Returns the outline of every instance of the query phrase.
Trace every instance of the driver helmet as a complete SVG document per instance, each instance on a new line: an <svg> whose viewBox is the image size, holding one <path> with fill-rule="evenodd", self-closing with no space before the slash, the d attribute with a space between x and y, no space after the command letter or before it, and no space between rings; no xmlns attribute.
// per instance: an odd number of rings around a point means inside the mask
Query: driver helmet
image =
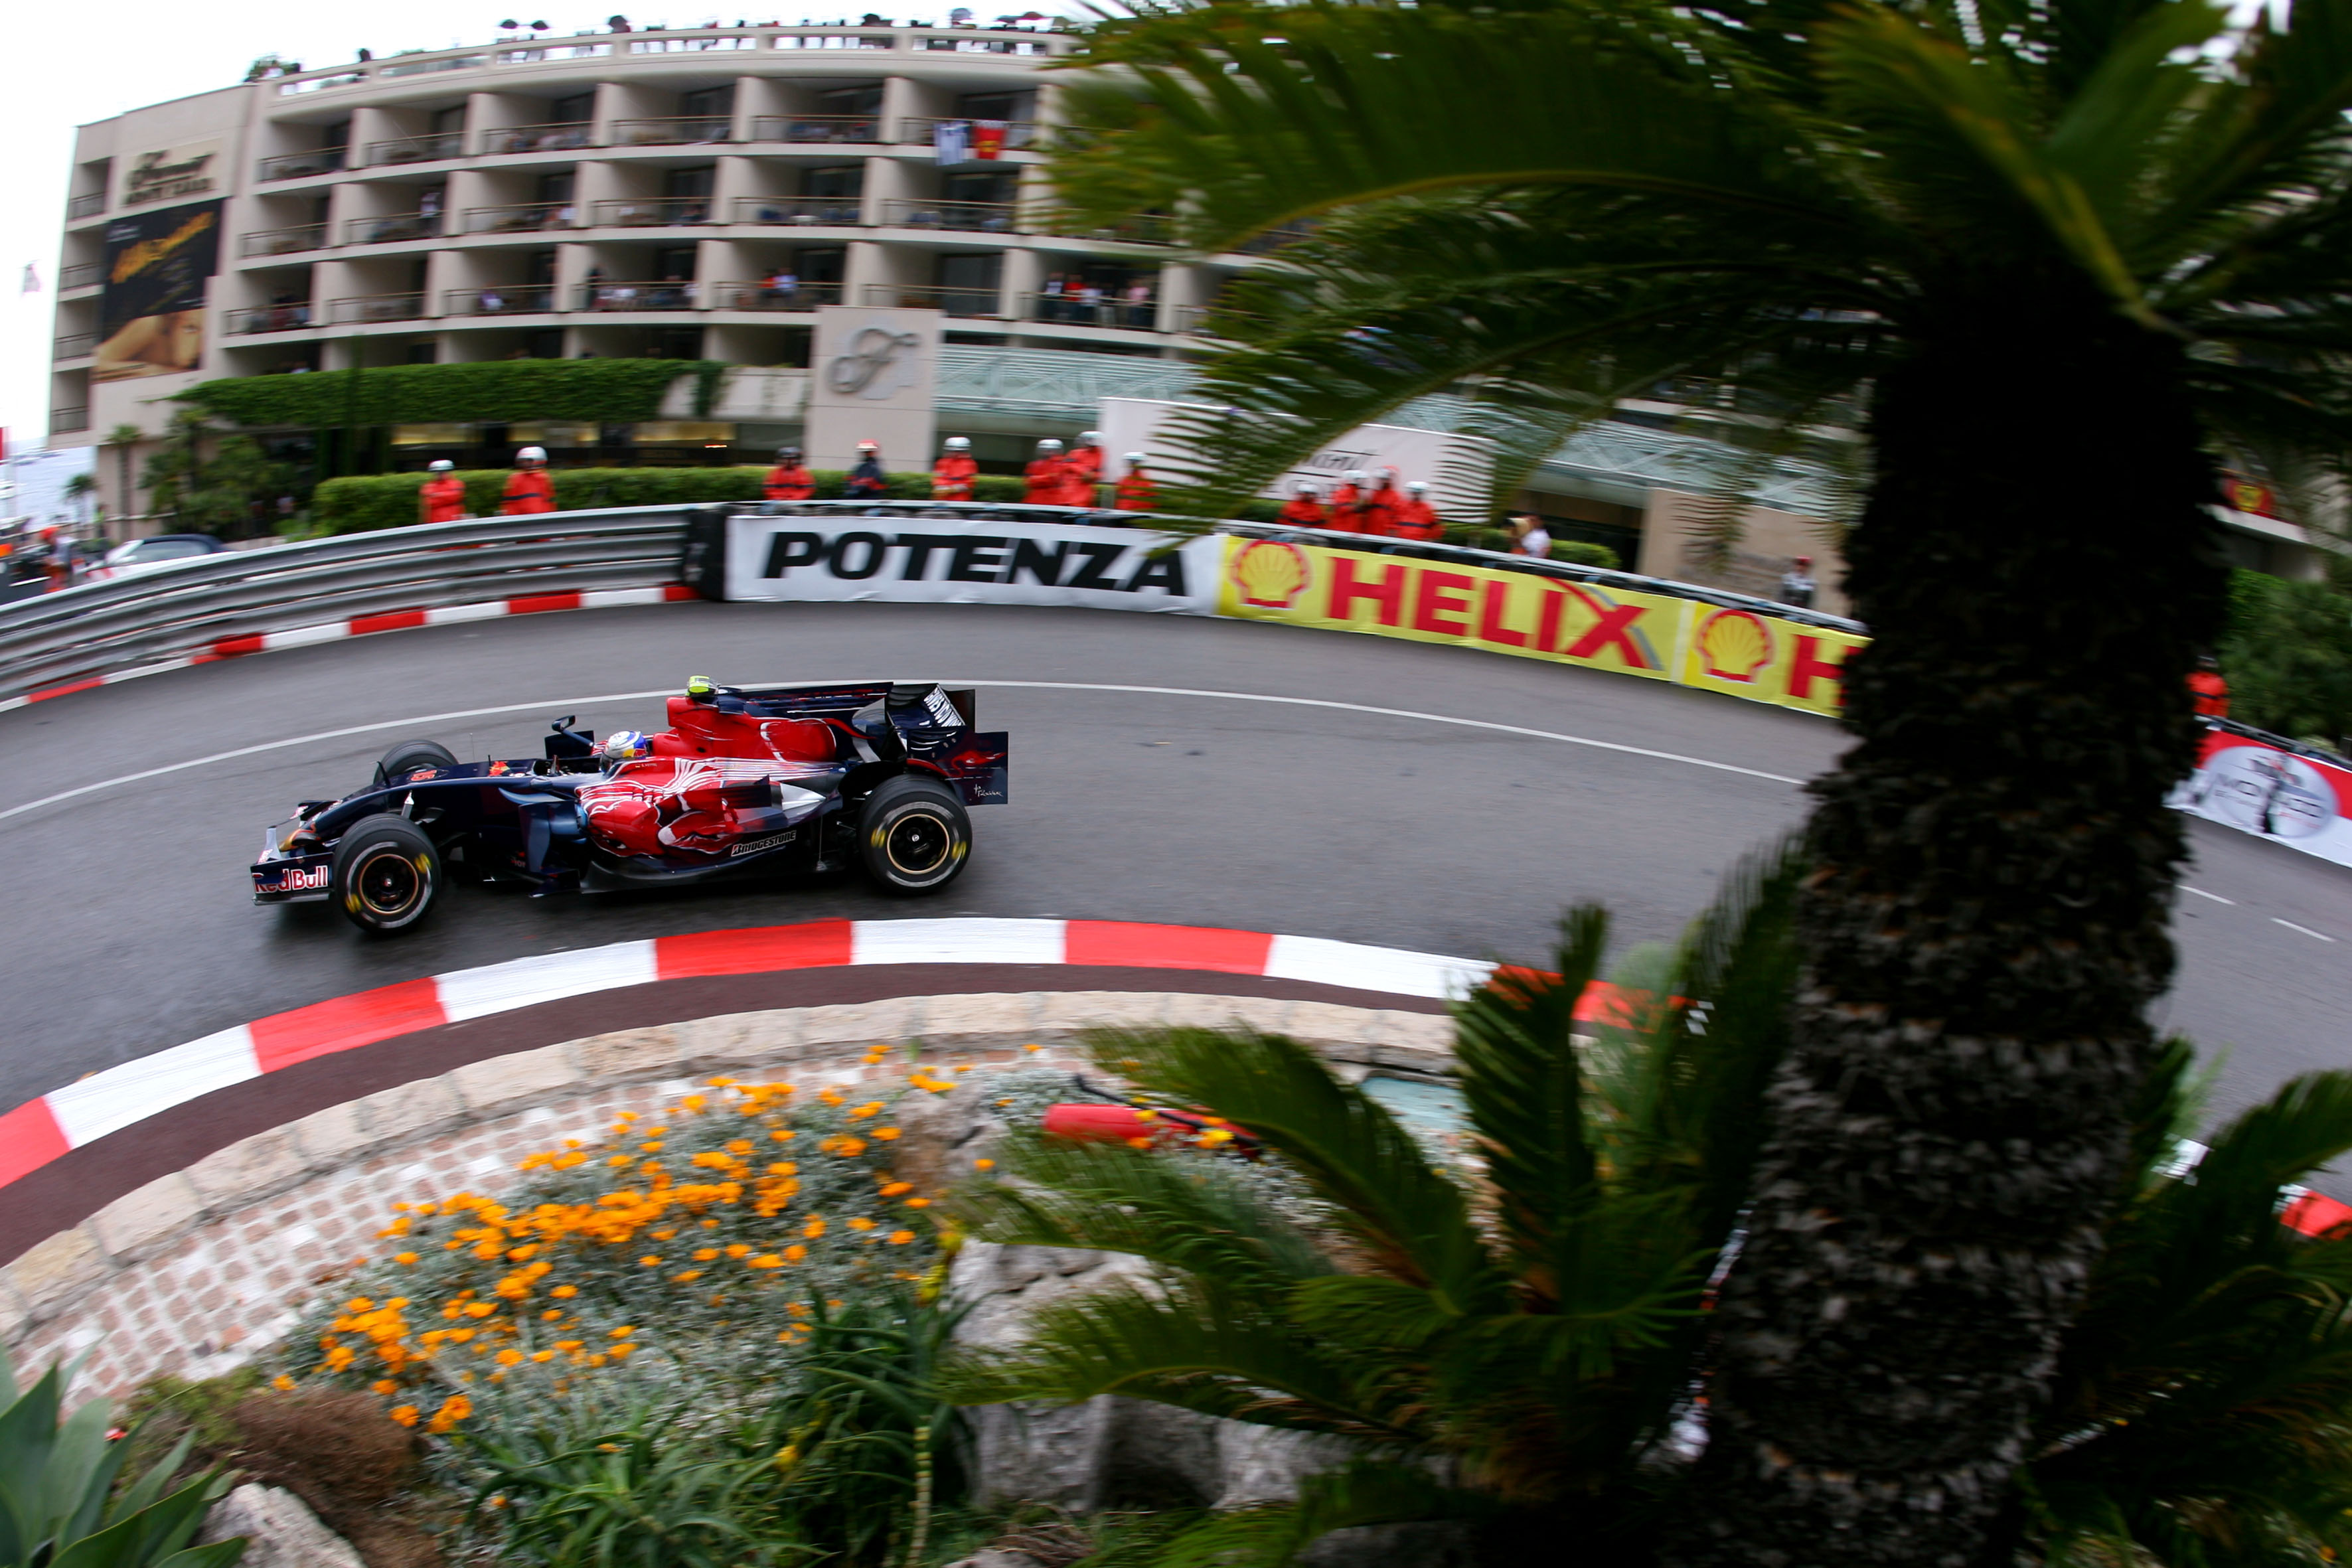
<svg viewBox="0 0 2352 1568"><path fill-rule="evenodd" d="M611 733L598 746L598 755L608 763L640 759L650 755L650 742L645 733L632 730L623 730Z"/></svg>
<svg viewBox="0 0 2352 1568"><path fill-rule="evenodd" d="M1080 433L1079 441L1082 446L1098 446L1102 438L1100 431L1088 430Z"/></svg>
<svg viewBox="0 0 2352 1568"><path fill-rule="evenodd" d="M960 452L969 450L971 443L968 437L949 437L944 443L945 448L950 451Z"/></svg>
<svg viewBox="0 0 2352 1568"><path fill-rule="evenodd" d="M1037 444L1037 450L1043 453L1060 453L1064 448L1064 445L1058 438L1042 438Z"/></svg>
<svg viewBox="0 0 2352 1568"><path fill-rule="evenodd" d="M1369 481L1369 474L1363 470L1348 470L1344 476L1346 482L1360 487Z"/></svg>
<svg viewBox="0 0 2352 1568"><path fill-rule="evenodd" d="M547 455L543 447L536 446L528 446L519 450L516 456L516 463L520 464L544 465L547 461Z"/></svg>
<svg viewBox="0 0 2352 1568"><path fill-rule="evenodd" d="M781 462L796 462L802 456L801 448L793 446L784 446L777 449L776 456Z"/></svg>
<svg viewBox="0 0 2352 1568"><path fill-rule="evenodd" d="M1423 494L1428 490L1429 487L1426 481L1414 480L1408 483L1406 487L1409 493L1417 496Z"/></svg>
<svg viewBox="0 0 2352 1568"><path fill-rule="evenodd" d="M454 462L449 459L436 459L428 464L428 471L437 473L454 471Z"/></svg>

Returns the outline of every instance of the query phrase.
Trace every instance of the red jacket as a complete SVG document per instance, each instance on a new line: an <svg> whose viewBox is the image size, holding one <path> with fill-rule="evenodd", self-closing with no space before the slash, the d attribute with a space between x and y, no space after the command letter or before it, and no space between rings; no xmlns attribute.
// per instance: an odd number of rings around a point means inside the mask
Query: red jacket
<svg viewBox="0 0 2352 1568"><path fill-rule="evenodd" d="M779 500L806 500L814 498L814 479L808 469L797 463L788 465L780 463L768 471L762 490L766 499Z"/></svg>
<svg viewBox="0 0 2352 1568"><path fill-rule="evenodd" d="M1137 471L1123 478L1118 482L1115 493L1116 506L1122 511L1147 512L1156 509L1157 487L1147 475Z"/></svg>
<svg viewBox="0 0 2352 1568"><path fill-rule="evenodd" d="M426 480L420 491L424 521L429 523L458 521L462 518L465 496L465 483L453 474L434 476Z"/></svg>
<svg viewBox="0 0 2352 1568"><path fill-rule="evenodd" d="M509 515L552 512L556 510L551 476L543 469L518 469L511 473L505 485L502 512Z"/></svg>
<svg viewBox="0 0 2352 1568"><path fill-rule="evenodd" d="M1357 531L1378 536L1392 534L1399 508L1405 500L1404 494L1384 481L1364 500L1360 508Z"/></svg>
<svg viewBox="0 0 2352 1568"><path fill-rule="evenodd" d="M1343 482L1334 489L1329 505L1329 527L1346 531L1360 531L1361 521L1360 514L1364 493L1353 485Z"/></svg>
<svg viewBox="0 0 2352 1568"><path fill-rule="evenodd" d="M2200 716L2227 717L2230 705L2226 680L2219 672L2200 669L2189 674L2188 684L2192 694L2194 712Z"/></svg>
<svg viewBox="0 0 2352 1568"><path fill-rule="evenodd" d="M1276 520L1286 525L1306 527L1328 527L1328 518L1324 507L1312 497L1296 497L1285 504Z"/></svg>
<svg viewBox="0 0 2352 1568"><path fill-rule="evenodd" d="M973 493L973 479L979 470L976 460L965 455L950 454L940 457L934 465L932 485L933 500L969 500Z"/></svg>
<svg viewBox="0 0 2352 1568"><path fill-rule="evenodd" d="M1069 452L1066 461L1083 474L1087 483L1091 485L1099 480L1103 465L1103 454L1099 447L1081 446Z"/></svg>
<svg viewBox="0 0 2352 1568"><path fill-rule="evenodd" d="M1434 541L1442 536L1443 523L1428 502L1408 495L1399 503L1392 515L1390 531L1395 537L1421 541Z"/></svg>
<svg viewBox="0 0 2352 1568"><path fill-rule="evenodd" d="M1025 470L1027 489L1024 500L1029 504L1063 504L1062 496L1067 466L1066 459L1059 457L1041 457L1028 464Z"/></svg>

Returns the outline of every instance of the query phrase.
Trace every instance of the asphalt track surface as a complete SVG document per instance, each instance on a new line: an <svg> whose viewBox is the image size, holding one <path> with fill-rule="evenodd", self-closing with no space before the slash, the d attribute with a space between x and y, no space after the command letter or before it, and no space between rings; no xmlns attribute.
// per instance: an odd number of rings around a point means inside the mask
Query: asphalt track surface
<svg viewBox="0 0 2352 1568"><path fill-rule="evenodd" d="M1539 961L1560 910L1591 900L1612 909L1617 942L1669 940L1710 897L1724 868L1802 818L1801 781L1832 764L1843 737L1828 721L1656 683L1470 652L1194 617L977 606L695 605L520 617L381 636L161 675L0 714L8 773L0 788L0 1110L107 1067L273 1012L436 972L653 935L834 917L979 915L1140 921L1276 931L1459 955ZM594 730L663 727L659 697L596 698L679 689L691 673L738 685L881 678L982 683L981 721L1013 733L1012 804L977 811L972 866L942 897L911 902L882 898L855 876L658 894L546 898L454 887L424 929L394 940L366 940L327 906L253 907L246 869L265 829L299 799L349 792L392 742L424 734L466 757L535 755L549 720L571 712ZM2197 859L2175 914L2183 965L2162 1022L2229 1056L2213 1100L2226 1112L2301 1070L2352 1065L2342 1026L2352 994L2352 873L2200 820L2189 822ZM496 708L511 710L412 725L412 717Z"/></svg>

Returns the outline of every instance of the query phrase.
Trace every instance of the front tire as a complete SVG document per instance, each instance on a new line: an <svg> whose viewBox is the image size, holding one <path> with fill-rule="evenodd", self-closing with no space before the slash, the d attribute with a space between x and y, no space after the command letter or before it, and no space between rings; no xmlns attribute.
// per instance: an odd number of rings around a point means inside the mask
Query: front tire
<svg viewBox="0 0 2352 1568"><path fill-rule="evenodd" d="M898 896L919 896L940 891L961 873L969 858L971 837L969 818L961 799L952 790L927 777L905 773L887 780L869 794L860 818L859 852L864 869L881 890Z"/></svg>
<svg viewBox="0 0 2352 1568"><path fill-rule="evenodd" d="M330 880L331 899L357 927L373 933L392 934L410 930L424 918L437 896L443 881L441 858L430 837L405 817L386 814L363 818L344 834L336 849Z"/></svg>
<svg viewBox="0 0 2352 1568"><path fill-rule="evenodd" d="M399 742L385 752L377 764L376 782L379 786L404 781L410 773L421 768L439 770L458 765L456 756L440 743L425 739L413 739Z"/></svg>

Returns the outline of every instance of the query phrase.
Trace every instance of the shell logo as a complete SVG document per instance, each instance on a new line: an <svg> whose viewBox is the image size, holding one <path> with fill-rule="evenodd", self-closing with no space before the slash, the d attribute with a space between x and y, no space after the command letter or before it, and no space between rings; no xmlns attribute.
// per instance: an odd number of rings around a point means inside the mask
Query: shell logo
<svg viewBox="0 0 2352 1568"><path fill-rule="evenodd" d="M1297 547L1283 541L1259 540L1249 543L1234 556L1229 572L1244 605L1286 610L1290 608L1312 580L1307 558Z"/></svg>
<svg viewBox="0 0 2352 1568"><path fill-rule="evenodd" d="M1777 652L1774 633L1762 617L1748 610L1718 609L1703 621L1696 638L1696 647L1707 676L1713 679L1746 684L1756 681L1759 672L1771 664Z"/></svg>

